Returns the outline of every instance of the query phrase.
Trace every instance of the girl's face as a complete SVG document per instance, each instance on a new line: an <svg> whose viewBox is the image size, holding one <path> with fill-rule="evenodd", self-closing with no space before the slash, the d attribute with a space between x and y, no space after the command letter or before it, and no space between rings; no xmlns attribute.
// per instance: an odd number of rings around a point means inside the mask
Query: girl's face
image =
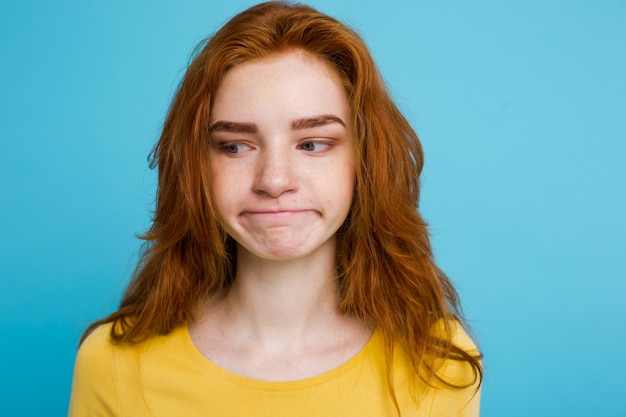
<svg viewBox="0 0 626 417"><path fill-rule="evenodd" d="M212 188L217 210L226 231L239 245L239 251L247 251L260 258L272 260L290 260L305 257L321 251L335 254L335 233L345 220L350 208L354 191L355 173L353 145L349 128L351 114L345 90L333 69L320 59L301 51L290 51L272 57L250 61L235 67L226 74L215 96L210 121Z"/></svg>

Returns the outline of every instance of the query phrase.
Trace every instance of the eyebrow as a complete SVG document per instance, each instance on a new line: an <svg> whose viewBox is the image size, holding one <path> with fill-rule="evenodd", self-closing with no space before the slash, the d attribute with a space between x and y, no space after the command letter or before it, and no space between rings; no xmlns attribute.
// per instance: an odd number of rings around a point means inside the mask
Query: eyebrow
<svg viewBox="0 0 626 417"><path fill-rule="evenodd" d="M299 130L313 128L322 126L334 123L338 123L344 127L346 127L345 122L340 118L334 115L322 115L306 118L299 119L292 121L292 130Z"/></svg>
<svg viewBox="0 0 626 417"><path fill-rule="evenodd" d="M328 124L337 123L345 127L347 126L342 119L334 115L328 114L326 115L322 115L298 119L292 121L291 126L293 130L300 130L313 128L328 125ZM218 132L253 134L259 132L256 124L252 123L225 121L218 121L209 126L209 133Z"/></svg>
<svg viewBox="0 0 626 417"><path fill-rule="evenodd" d="M224 121L217 121L209 127L209 133L218 132L244 133L256 133L258 129L255 123L247 123Z"/></svg>

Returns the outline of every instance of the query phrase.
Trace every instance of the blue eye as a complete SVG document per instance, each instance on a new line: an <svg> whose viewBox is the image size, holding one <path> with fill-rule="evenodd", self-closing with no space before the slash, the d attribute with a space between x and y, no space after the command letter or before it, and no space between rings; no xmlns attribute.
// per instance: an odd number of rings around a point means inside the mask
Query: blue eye
<svg viewBox="0 0 626 417"><path fill-rule="evenodd" d="M249 149L249 146L242 143L232 142L228 142L220 145L220 149L229 154L237 154Z"/></svg>
<svg viewBox="0 0 626 417"><path fill-rule="evenodd" d="M326 142L312 141L308 141L306 142L302 142L299 146L299 148L305 151L310 152L322 152L326 150L331 146L330 144Z"/></svg>

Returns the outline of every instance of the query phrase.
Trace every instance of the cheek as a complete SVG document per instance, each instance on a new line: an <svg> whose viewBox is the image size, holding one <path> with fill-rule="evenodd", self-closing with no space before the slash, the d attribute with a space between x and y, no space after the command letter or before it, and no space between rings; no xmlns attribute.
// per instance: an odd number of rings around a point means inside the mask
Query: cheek
<svg viewBox="0 0 626 417"><path fill-rule="evenodd" d="M350 164L347 168L338 173L334 180L333 185L334 195L335 199L339 204L341 210L346 212L346 215L351 208L356 188L356 174L353 168L352 169Z"/></svg>
<svg viewBox="0 0 626 417"><path fill-rule="evenodd" d="M216 166L212 166L211 173L211 192L213 203L218 219L223 219L228 216L228 209L231 204L233 186L229 186L229 181L223 170L221 170Z"/></svg>
<svg viewBox="0 0 626 417"><path fill-rule="evenodd" d="M344 184L344 188L348 194L352 197L356 189L356 167L353 158L349 158L347 162L345 163L344 167L344 171L342 174L342 178L345 178Z"/></svg>

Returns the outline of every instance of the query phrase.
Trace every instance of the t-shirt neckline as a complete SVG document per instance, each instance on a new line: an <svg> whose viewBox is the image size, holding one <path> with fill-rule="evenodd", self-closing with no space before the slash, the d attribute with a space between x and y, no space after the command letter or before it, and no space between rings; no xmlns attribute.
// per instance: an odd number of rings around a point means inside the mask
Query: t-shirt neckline
<svg viewBox="0 0 626 417"><path fill-rule="evenodd" d="M229 383L250 389L268 392L293 391L307 389L334 380L341 375L347 372L366 358L375 346L380 345L380 335L376 329L367 342L356 354L340 365L335 368L314 376L296 380L282 381L272 381L262 380L237 374L222 367L216 364L199 351L191 337L188 326L182 326L181 330L181 338L185 349L193 359L196 364L206 372Z"/></svg>

